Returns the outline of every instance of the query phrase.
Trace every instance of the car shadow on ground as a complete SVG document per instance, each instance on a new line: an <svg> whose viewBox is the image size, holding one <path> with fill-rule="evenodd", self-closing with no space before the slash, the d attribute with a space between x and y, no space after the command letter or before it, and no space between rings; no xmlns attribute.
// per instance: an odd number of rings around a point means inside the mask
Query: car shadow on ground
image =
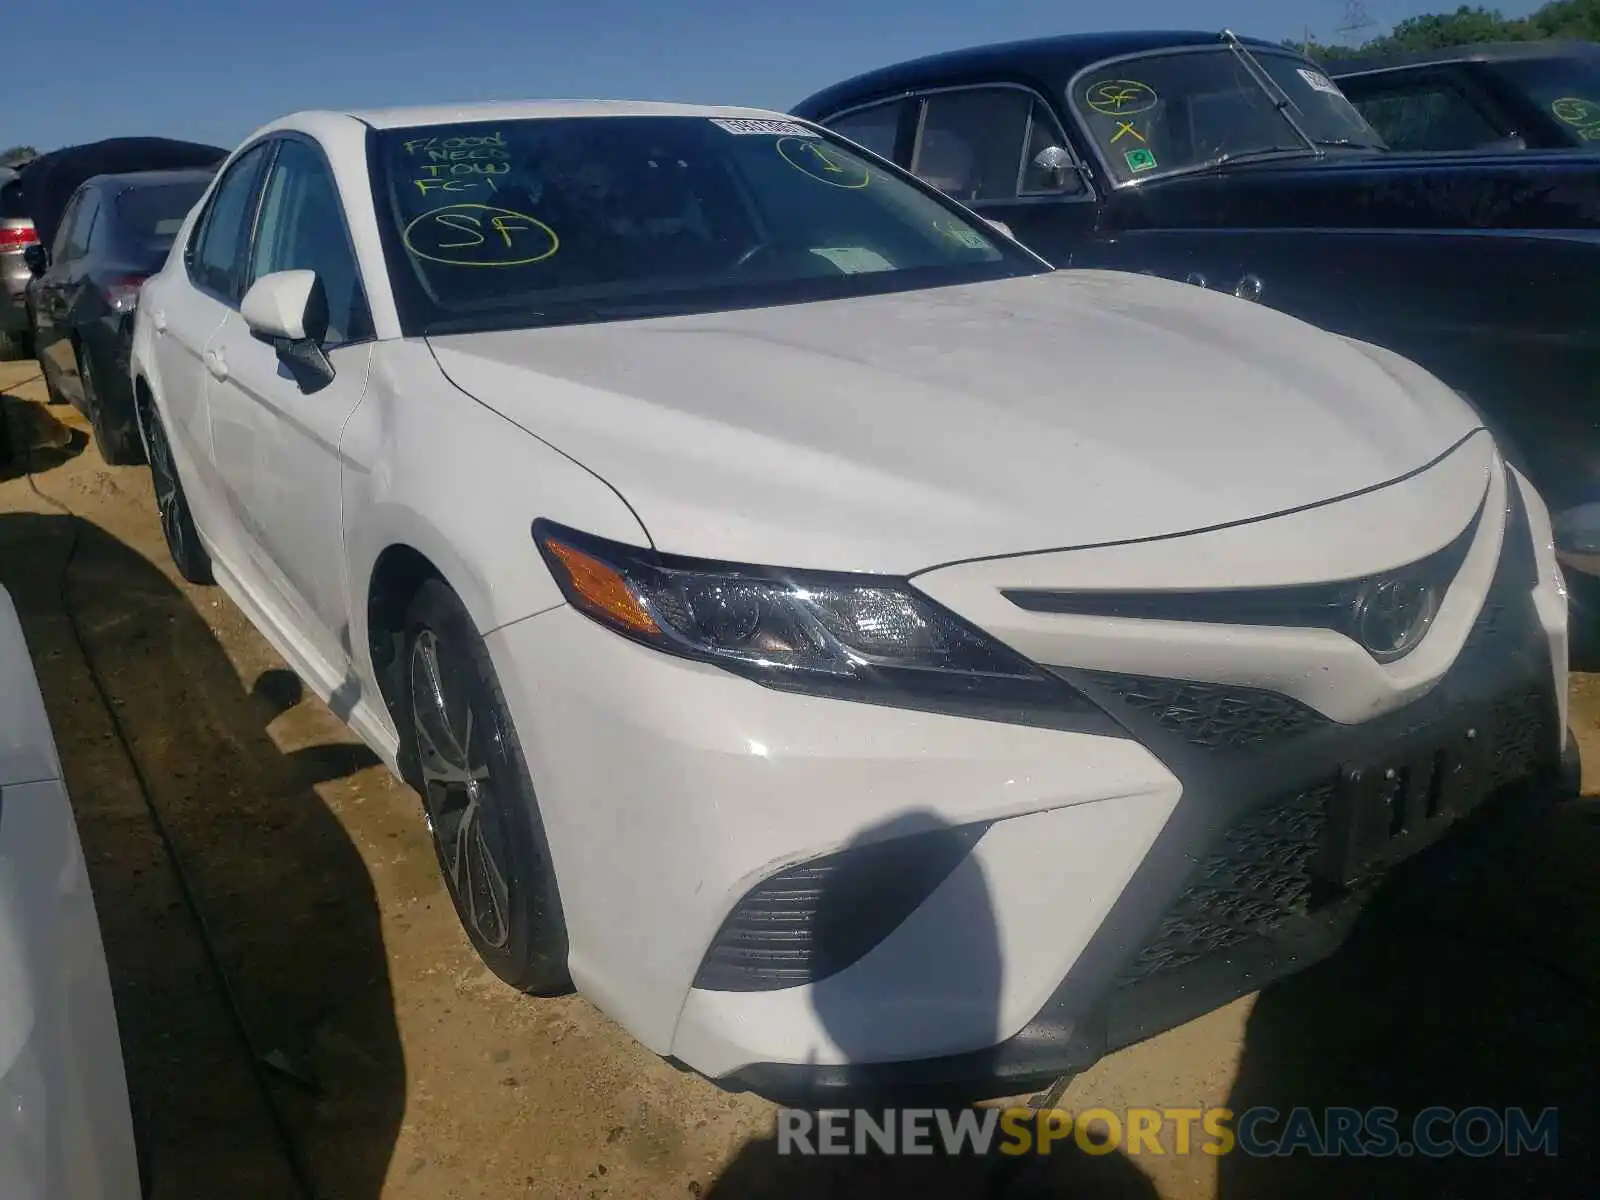
<svg viewBox="0 0 1600 1200"><path fill-rule="evenodd" d="M299 697L298 684L273 670L245 687L224 649L182 591L141 555L91 523L66 515L0 514L0 578L20 611L64 765L102 925L130 1085L154 1177L152 1200L180 1200L205 1195L278 1199L299 1193L292 1163L299 1160L319 1196L374 1200L380 1196L404 1111L406 1077L374 887L362 857L314 787L371 766L373 756L356 746L318 746L286 756L265 732ZM164 827L195 899L196 917L161 846ZM225 988L207 962L202 928L227 979ZM144 777L159 823L147 807L129 759ZM229 1020L232 1003L248 1036ZM289 1136L275 1132L275 1110Z"/></svg>
<svg viewBox="0 0 1600 1200"><path fill-rule="evenodd" d="M55 419L44 405L27 401L7 393L0 393L0 482L20 477L29 472L41 474L75 457L88 445L88 436L80 430L74 429Z"/></svg>
<svg viewBox="0 0 1600 1200"><path fill-rule="evenodd" d="M1281 1115L1259 1126L1261 1141L1270 1142L1289 1132L1288 1113L1299 1106L1321 1118L1328 1107L1395 1110L1396 1149L1387 1155L1314 1157L1310 1141L1293 1154L1232 1153L1219 1160L1219 1195L1226 1200L1293 1197L1297 1200L1346 1200L1353 1196L1549 1197L1591 1194L1600 1146L1600 879L1600 803L1589 798L1566 802L1531 827L1493 821L1442 844L1393 882L1336 957L1262 991L1249 1017L1240 1065L1228 1102L1239 1128L1248 1109L1272 1108ZM1504 1122L1507 1109L1520 1107L1534 1127L1544 1110L1557 1109L1554 1157L1539 1151L1537 1139L1519 1155L1505 1154L1487 1115L1462 1129L1441 1113L1422 1127L1423 1149L1462 1134L1465 1146L1442 1157L1397 1147L1413 1140L1418 1117L1435 1106L1459 1113L1480 1106Z"/></svg>
<svg viewBox="0 0 1600 1200"><path fill-rule="evenodd" d="M1115 1146L1092 1142L1093 1152L1082 1150L1070 1136L1051 1143L1048 1153L1015 1154L1019 1141L998 1131L987 1154L945 1153L936 1131L930 1139L933 1153L888 1155L864 1139L862 1155L795 1154L796 1142L776 1134L747 1144L704 1194L710 1200L862 1200L904 1196L927 1200L983 1197L1030 1198L1082 1196L1105 1200L1155 1200L1157 1193L1149 1179ZM995 917L983 870L971 859L957 866L940 887L957 890L963 925L941 930L945 946L940 968L950 999L983 1015L983 1024L997 1026L1004 969ZM847 1062L866 1062L877 1048L873 1014L864 1010L857 997L829 991L824 984L816 990L815 1014ZM831 939L852 937L860 915L860 889L853 886L831 886L825 881L818 894L813 952L829 957ZM952 828L931 812L906 813L859 834L847 850L869 845L900 834L939 836ZM850 1100L873 1111L875 1121L883 1121L884 1109L926 1108L927 1099L885 1096ZM949 1108L947 1120L953 1125L964 1114ZM1014 1152L1008 1155L1000 1149L1009 1142Z"/></svg>

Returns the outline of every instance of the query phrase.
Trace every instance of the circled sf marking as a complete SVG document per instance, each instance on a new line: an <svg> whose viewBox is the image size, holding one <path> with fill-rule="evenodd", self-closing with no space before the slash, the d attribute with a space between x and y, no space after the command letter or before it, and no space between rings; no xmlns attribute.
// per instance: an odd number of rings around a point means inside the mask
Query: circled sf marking
<svg viewBox="0 0 1600 1200"><path fill-rule="evenodd" d="M1552 102L1551 109L1554 115L1564 123L1575 126L1585 126L1600 122L1600 103L1576 97L1563 97Z"/></svg>
<svg viewBox="0 0 1600 1200"><path fill-rule="evenodd" d="M779 154L792 166L813 178L833 186L855 189L867 187L871 173L865 165L847 158L839 151L816 140L785 137L775 143Z"/></svg>
<svg viewBox="0 0 1600 1200"><path fill-rule="evenodd" d="M1140 81L1120 79L1102 81L1091 85L1085 92L1085 103L1093 110L1104 115L1122 117L1136 115L1153 109L1159 101L1158 95L1152 87Z"/></svg>
<svg viewBox="0 0 1600 1200"><path fill-rule="evenodd" d="M532 216L506 208L478 203L457 203L424 212L406 225L402 239L408 251L422 259L452 265L483 267L504 267L537 263L556 254L560 241L553 229Z"/></svg>

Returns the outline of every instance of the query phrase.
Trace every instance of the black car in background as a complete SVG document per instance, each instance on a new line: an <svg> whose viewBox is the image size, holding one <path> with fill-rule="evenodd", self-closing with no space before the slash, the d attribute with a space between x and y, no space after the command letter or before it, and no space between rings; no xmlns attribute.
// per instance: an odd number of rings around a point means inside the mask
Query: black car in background
<svg viewBox="0 0 1600 1200"><path fill-rule="evenodd" d="M203 193L214 171L207 168L100 175L87 180L73 193L59 219L52 245L34 244L25 252L33 277L27 290L37 354L51 403L72 402L90 420L101 455L110 463L138 463L144 458L136 421L129 372L133 318L142 281L161 267L185 217Z"/></svg>
<svg viewBox="0 0 1600 1200"><path fill-rule="evenodd" d="M1505 449L1544 493L1562 531L1575 530L1600 547L1600 331L1594 301L1600 287L1600 157L1582 150L1417 155L1392 152L1319 65L1285 47L1224 32L1133 32L1066 36L958 51L877 70L814 94L792 109L914 172L1010 231L1058 267L1141 271L1224 291L1281 309L1333 332L1391 349L1423 365L1474 403ZM1580 573L1597 560L1569 549L1565 561ZM1582 593L1600 592L1599 578L1584 581Z"/></svg>
<svg viewBox="0 0 1600 1200"><path fill-rule="evenodd" d="M1600 44L1577 41L1540 41L1473 45L1395 56L1330 60L1326 70L1392 149L1407 151L1456 151L1480 149L1586 149L1600 153Z"/></svg>

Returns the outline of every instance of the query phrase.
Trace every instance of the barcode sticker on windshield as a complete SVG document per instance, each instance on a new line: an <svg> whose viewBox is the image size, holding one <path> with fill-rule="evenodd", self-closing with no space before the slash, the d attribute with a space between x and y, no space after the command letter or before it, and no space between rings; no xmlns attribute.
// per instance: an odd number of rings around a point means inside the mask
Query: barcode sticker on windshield
<svg viewBox="0 0 1600 1200"><path fill-rule="evenodd" d="M733 134L740 135L758 134L784 136L819 137L816 132L798 123L777 120L712 118L712 123Z"/></svg>
<svg viewBox="0 0 1600 1200"><path fill-rule="evenodd" d="M1315 90L1336 96L1342 96L1341 92L1331 79L1317 71L1299 67L1296 72Z"/></svg>

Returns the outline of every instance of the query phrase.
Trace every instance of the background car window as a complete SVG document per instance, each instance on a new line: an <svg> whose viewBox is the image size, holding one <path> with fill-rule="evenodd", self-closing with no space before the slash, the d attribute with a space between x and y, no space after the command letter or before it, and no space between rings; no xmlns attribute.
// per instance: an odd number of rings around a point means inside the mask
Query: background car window
<svg viewBox="0 0 1600 1200"><path fill-rule="evenodd" d="M122 242L145 252L163 254L170 248L186 216L203 193L206 185L203 179L191 182L158 184L128 188L117 194L114 201L115 223Z"/></svg>
<svg viewBox="0 0 1600 1200"><path fill-rule="evenodd" d="M69 262L81 259L87 252L100 207L99 196L90 192L81 193L73 213L70 225L64 225L58 237L59 254L53 255L53 261Z"/></svg>
<svg viewBox="0 0 1600 1200"><path fill-rule="evenodd" d="M237 301L240 292L239 278L242 244L248 233L248 222L260 170L269 148L264 144L250 150L233 165L219 184L197 233L191 273L196 284L229 301Z"/></svg>
<svg viewBox="0 0 1600 1200"><path fill-rule="evenodd" d="M288 140L283 143L265 188L248 278L250 282L276 271L307 269L317 272L328 302L329 320L326 342L336 344L370 338L372 330L369 309L352 248L345 229L337 188L321 155L309 145L298 140Z"/></svg>
<svg viewBox="0 0 1600 1200"><path fill-rule="evenodd" d="M1364 95L1354 102L1368 122L1377 129L1392 150L1468 150L1496 141L1504 135L1457 87L1435 77Z"/></svg>
<svg viewBox="0 0 1600 1200"><path fill-rule="evenodd" d="M828 126L842 136L888 159L894 159L900 121L905 108L905 101L894 101L855 111L828 122Z"/></svg>
<svg viewBox="0 0 1600 1200"><path fill-rule="evenodd" d="M84 192L79 192L70 199L62 215L54 244L51 248L51 263L65 261L73 225L84 198Z"/></svg>
<svg viewBox="0 0 1600 1200"><path fill-rule="evenodd" d="M1029 121L1029 130L1018 188L1019 195L1028 196L1083 194L1087 189L1084 178L1077 168L1077 156L1070 151L1070 144L1051 113L1039 101L1033 100ZM1073 165L1066 168L1055 167L1050 160L1060 161L1061 154L1067 155Z"/></svg>
<svg viewBox="0 0 1600 1200"><path fill-rule="evenodd" d="M1529 59L1509 59L1496 65L1498 73L1509 80L1555 118L1574 142L1592 149L1600 149L1600 53L1590 49L1564 57Z"/></svg>
<svg viewBox="0 0 1600 1200"><path fill-rule="evenodd" d="M1014 89L984 88L928 96L912 165L913 172L931 185L964 202L1014 199L1017 193L1018 173L1027 132L1032 99L1025 93Z"/></svg>

